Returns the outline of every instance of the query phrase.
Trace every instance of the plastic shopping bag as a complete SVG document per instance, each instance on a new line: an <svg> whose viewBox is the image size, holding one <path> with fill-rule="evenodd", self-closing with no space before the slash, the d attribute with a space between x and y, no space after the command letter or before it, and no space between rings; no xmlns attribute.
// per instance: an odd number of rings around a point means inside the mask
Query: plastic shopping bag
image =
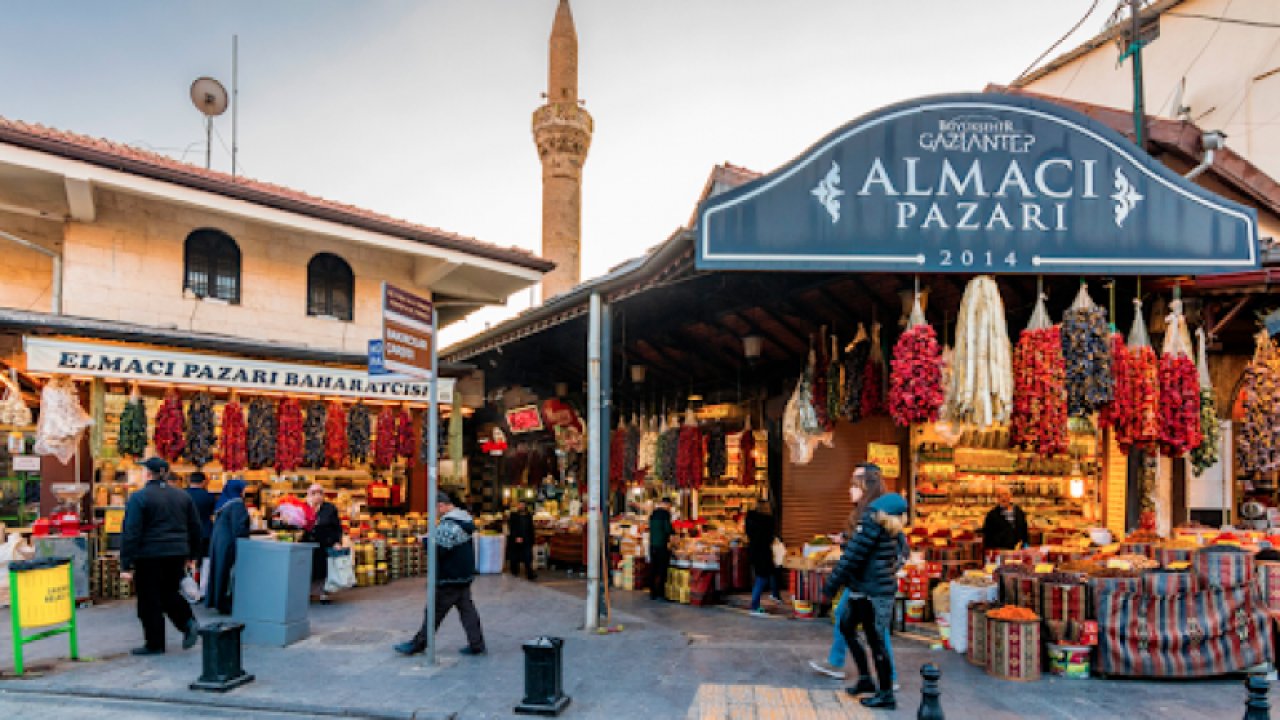
<svg viewBox="0 0 1280 720"><path fill-rule="evenodd" d="M198 604L203 598L203 594L198 583L188 570L181 581L179 589L180 593L189 604Z"/></svg>
<svg viewBox="0 0 1280 720"><path fill-rule="evenodd" d="M328 551L326 579L324 585L324 591L330 594L353 587L356 583L352 557L350 549L346 548L335 548Z"/></svg>

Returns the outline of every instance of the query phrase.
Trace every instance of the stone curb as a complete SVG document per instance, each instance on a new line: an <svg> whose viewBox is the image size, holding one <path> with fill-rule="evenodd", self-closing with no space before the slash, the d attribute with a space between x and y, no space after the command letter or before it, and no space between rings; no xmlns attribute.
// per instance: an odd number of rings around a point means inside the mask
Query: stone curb
<svg viewBox="0 0 1280 720"><path fill-rule="evenodd" d="M78 686L38 687L14 687L7 684L0 686L0 698L7 694L53 699L67 698L99 699L201 707L229 710L239 710L310 717L335 718L348 718L364 720L456 720L457 716L454 712L418 711L391 711L379 709L342 706L322 706L254 699L239 699L234 697L194 693L180 697L159 692L113 690Z"/></svg>

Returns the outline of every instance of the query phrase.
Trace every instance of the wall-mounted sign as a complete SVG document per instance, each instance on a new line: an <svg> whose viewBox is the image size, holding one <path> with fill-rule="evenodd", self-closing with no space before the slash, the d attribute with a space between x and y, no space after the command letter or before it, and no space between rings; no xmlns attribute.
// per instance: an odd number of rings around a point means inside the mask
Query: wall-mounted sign
<svg viewBox="0 0 1280 720"><path fill-rule="evenodd" d="M380 339L372 339L368 341L368 375L386 375L389 371L386 369L384 357L384 341Z"/></svg>
<svg viewBox="0 0 1280 720"><path fill-rule="evenodd" d="M383 283L383 366L389 372L396 372L426 379L431 377L431 352L434 332L433 321L433 308L431 300L410 293L387 283Z"/></svg>
<svg viewBox="0 0 1280 720"><path fill-rule="evenodd" d="M824 138L798 158L772 174L707 200L699 211L696 264L703 269L1005 273L1169 274L1238 271L1258 266L1256 211L1225 199L1180 177L1111 129L1067 108L1036 98L998 94L937 96L891 106L866 115Z"/></svg>
<svg viewBox="0 0 1280 720"><path fill-rule="evenodd" d="M876 443L868 443L868 462L878 465L881 469L883 477L894 479L900 477L900 448L896 445L892 445Z"/></svg>
<svg viewBox="0 0 1280 720"><path fill-rule="evenodd" d="M18 455L12 457L13 470L16 472L30 472L39 473L41 468L41 458L37 455Z"/></svg>
<svg viewBox="0 0 1280 720"><path fill-rule="evenodd" d="M538 407L534 405L528 405L506 411L505 415L508 426L513 433L523 433L543 430L544 425Z"/></svg>
<svg viewBox="0 0 1280 720"><path fill-rule="evenodd" d="M428 398L429 383L400 378L383 380L371 379L364 370L270 362L192 353L163 351L127 346L26 337L24 341L28 372L48 373L233 388L249 391L268 391L391 400L425 403ZM438 389L440 403L452 403L454 378L441 378Z"/></svg>

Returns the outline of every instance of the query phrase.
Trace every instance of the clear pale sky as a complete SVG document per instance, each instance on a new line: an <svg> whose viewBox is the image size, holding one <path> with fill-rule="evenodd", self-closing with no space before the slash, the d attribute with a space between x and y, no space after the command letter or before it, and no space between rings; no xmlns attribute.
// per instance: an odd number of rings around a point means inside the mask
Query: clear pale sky
<svg viewBox="0 0 1280 720"><path fill-rule="evenodd" d="M557 0L117 0L0 0L0 115L151 148L203 163L203 122L187 97L191 80L212 74L231 87L231 35L240 36L240 167L243 174L500 244L538 249L540 241L540 171L528 123L546 84L547 42ZM580 41L580 92L597 125L585 171L583 277L598 275L662 240L687 221L712 165L724 160L765 172L785 162L826 133L875 107L925 94L981 90L988 82L1007 83L1073 25L1092 4L1087 0L575 0L572 5ZM1115 2L1102 0L1092 17L1058 52L1099 31ZM229 170L230 154L215 137L213 167ZM484 327L482 320L449 330L448 341ZM228 148L231 140L230 112L215 123ZM527 306L526 297L513 299L512 308Z"/></svg>

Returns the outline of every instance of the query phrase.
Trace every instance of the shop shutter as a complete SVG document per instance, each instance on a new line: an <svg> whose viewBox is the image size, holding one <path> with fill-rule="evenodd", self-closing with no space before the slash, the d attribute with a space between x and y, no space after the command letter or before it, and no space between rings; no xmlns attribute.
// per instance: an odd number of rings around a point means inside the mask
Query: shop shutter
<svg viewBox="0 0 1280 720"><path fill-rule="evenodd" d="M906 430L896 427L888 417L876 417L856 423L838 422L834 434L834 446L830 448L820 444L808 465L791 464L784 449L781 538L790 550L799 551L805 542L817 535L838 532L846 529L848 518L852 510L848 489L849 479L855 466L866 461L868 442L896 444L903 448L903 477L897 481L887 480L889 489L905 488L909 465L906 461Z"/></svg>

